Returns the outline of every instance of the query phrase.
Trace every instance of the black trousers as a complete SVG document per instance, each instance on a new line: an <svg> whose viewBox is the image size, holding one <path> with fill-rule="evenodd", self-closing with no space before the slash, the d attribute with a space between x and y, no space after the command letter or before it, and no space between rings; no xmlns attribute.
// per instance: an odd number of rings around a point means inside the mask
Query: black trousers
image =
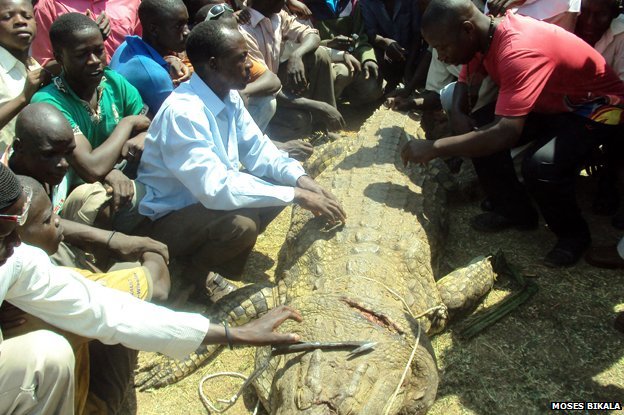
<svg viewBox="0 0 624 415"><path fill-rule="evenodd" d="M523 161L522 170L524 185L519 182L514 169L510 151L506 150L489 156L472 159L481 184L492 204L495 212L516 220L530 222L536 219L537 213L531 202L529 195L533 198L550 229L560 238L589 238L589 229L582 215L576 200L575 183L579 173L589 160L593 152L601 145L607 146L609 151L619 155L624 147L623 126L612 126L594 122L584 117L569 113L557 114L537 114L533 113L528 116L518 146L533 142ZM494 120L493 105L473 113L478 125L484 125Z"/></svg>

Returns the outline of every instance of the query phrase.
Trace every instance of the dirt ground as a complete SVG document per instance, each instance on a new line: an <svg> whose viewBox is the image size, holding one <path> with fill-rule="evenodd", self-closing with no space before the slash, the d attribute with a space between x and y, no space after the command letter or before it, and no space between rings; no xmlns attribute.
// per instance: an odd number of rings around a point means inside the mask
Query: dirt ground
<svg viewBox="0 0 624 415"><path fill-rule="evenodd" d="M624 272L595 269L583 262L569 269L553 270L541 265L540 260L554 242L554 236L543 227L533 232L510 231L495 235L476 234L469 226L469 218L479 213L478 200L452 202L449 208L449 233L446 246L444 268L450 270L463 265L474 257L502 250L508 260L523 274L533 278L540 290L531 300L473 339L463 340L458 334L463 322L455 323L444 333L433 338L433 345L437 356L441 377L437 400L429 414L436 415L475 414L483 415L548 413L550 401L616 401L624 403L624 336L611 327L616 310L624 310ZM253 371L253 350L248 347L224 352L191 376L172 386L149 392L137 392L132 413L149 415L176 414L207 414L198 394L198 384L203 376L225 371L239 372L246 375ZM248 264L244 283L272 279L278 252L289 226L290 209L286 209L260 238ZM222 377L205 382L203 390L213 399L228 398L238 390L243 380ZM621 234L609 226L608 218L588 215L596 244L615 243ZM508 278L502 277L485 299L481 308L491 307L517 288ZM257 401L253 391L248 390L228 414L241 415L252 414ZM587 213L591 178L583 177L580 184L582 205ZM366 117L367 113L357 111L349 115L351 135ZM142 353L139 358L142 364L158 358L152 354Z"/></svg>

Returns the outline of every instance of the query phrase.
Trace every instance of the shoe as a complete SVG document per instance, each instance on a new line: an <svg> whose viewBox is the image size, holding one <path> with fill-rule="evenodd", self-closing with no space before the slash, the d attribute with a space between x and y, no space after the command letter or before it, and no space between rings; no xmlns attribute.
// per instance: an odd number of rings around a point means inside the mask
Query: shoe
<svg viewBox="0 0 624 415"><path fill-rule="evenodd" d="M624 333L624 312L619 312L616 316L615 320L614 321L614 328L619 331L623 333Z"/></svg>
<svg viewBox="0 0 624 415"><path fill-rule="evenodd" d="M553 268L568 267L576 264L590 244L591 240L589 237L578 237L574 238L560 238L552 250L547 253L543 261L544 265Z"/></svg>
<svg viewBox="0 0 624 415"><path fill-rule="evenodd" d="M487 213L480 214L472 218L471 225L475 230L482 232L490 232L488 233L498 232L513 228L520 230L531 230L536 229L538 224L536 219L527 221L528 220L514 220L500 214L493 212L485 212Z"/></svg>
<svg viewBox="0 0 624 415"><path fill-rule="evenodd" d="M207 277L205 283L205 293L207 297L212 303L216 303L220 299L238 288L226 279L219 274L214 272L210 272Z"/></svg>
<svg viewBox="0 0 624 415"><path fill-rule="evenodd" d="M618 253L616 244L610 246L596 247L592 247L585 256L586 263L599 268L614 269L620 269L624 268L624 260Z"/></svg>

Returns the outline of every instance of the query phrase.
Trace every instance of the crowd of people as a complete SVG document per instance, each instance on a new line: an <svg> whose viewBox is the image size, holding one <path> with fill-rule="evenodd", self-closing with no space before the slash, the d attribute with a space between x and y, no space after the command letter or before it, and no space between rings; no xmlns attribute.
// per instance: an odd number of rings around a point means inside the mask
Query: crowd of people
<svg viewBox="0 0 624 415"><path fill-rule="evenodd" d="M622 130L624 123L624 21L619 0L464 0L129 0L0 0L0 287L2 339L0 346L0 413L116 413L122 405L137 350L152 350L181 358L205 343L262 345L297 341L297 335L274 332L285 319L302 320L297 311L283 306L238 329L195 314L170 311L172 282L188 287L185 293L212 304L235 289L228 279L239 278L258 237L285 206L294 203L334 223L348 220L339 200L307 175L300 162L315 150L301 138L316 133L330 136L345 125L338 104L360 105L382 101L395 110L444 110L454 135L433 141L411 140L400 150L404 162L425 163L434 158L459 156L471 159L486 197L471 225L480 232L536 229L540 213L558 240L543 260L550 267L572 266L582 257L599 267L624 268L624 237L618 246L590 248L591 233L576 200L576 177L590 165L599 177L594 211L613 216L613 226L624 229L624 210L618 208L624 177Z"/></svg>

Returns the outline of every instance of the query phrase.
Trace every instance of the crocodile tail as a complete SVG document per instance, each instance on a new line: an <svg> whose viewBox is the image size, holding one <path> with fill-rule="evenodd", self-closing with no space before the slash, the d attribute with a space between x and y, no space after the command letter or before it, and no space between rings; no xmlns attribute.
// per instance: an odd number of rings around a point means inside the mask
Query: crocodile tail
<svg viewBox="0 0 624 415"><path fill-rule="evenodd" d="M209 317L211 321L216 323L226 321L233 326L242 325L262 315L277 305L273 286L266 284L253 284L241 288L225 296L214 305ZM135 378L135 387L142 391L155 388L160 388L178 382L209 362L222 349L223 345L201 345L197 350L182 361L166 357L161 363L151 366L140 368Z"/></svg>
<svg viewBox="0 0 624 415"><path fill-rule="evenodd" d="M497 275L492 263L492 257L477 257L470 262L467 266L457 269L441 279L436 283L443 303L447 306L449 314L451 318L471 311L492 288Z"/></svg>

